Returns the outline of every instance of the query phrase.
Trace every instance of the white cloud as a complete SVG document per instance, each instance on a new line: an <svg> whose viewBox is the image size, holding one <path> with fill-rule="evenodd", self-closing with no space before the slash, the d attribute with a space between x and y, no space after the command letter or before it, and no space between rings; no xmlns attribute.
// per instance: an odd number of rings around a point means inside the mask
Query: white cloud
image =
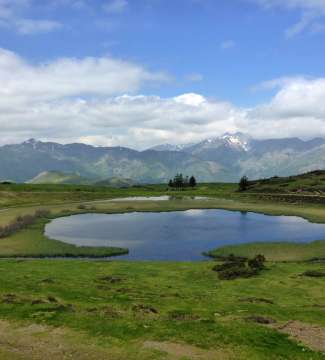
<svg viewBox="0 0 325 360"><path fill-rule="evenodd" d="M68 58L64 58L48 63L33 65L26 62L14 53L0 48L0 96L9 101L16 101L33 102L42 100L51 101L66 97L84 95L109 96L126 92L136 92L144 82L163 82L169 79L166 74L149 72L142 67L136 64L107 57L102 57L96 58L92 57L80 59Z"/></svg>
<svg viewBox="0 0 325 360"><path fill-rule="evenodd" d="M277 92L269 102L250 108L240 108L230 103L208 98L194 93L165 98L157 96L135 95L122 95L126 93L139 93L145 83L168 81L169 77L161 73L150 72L139 65L107 57L78 59L69 58L57 60L49 63L32 65L11 51L0 50L0 115L1 143L22 141L30 137L61 142L81 141L98 145L123 145L141 149L164 142L179 143L198 141L206 137L217 136L227 132L242 131L258 138L293 136L304 137L325 136L325 78L286 77L266 82L259 86L260 89L273 89Z"/></svg>
<svg viewBox="0 0 325 360"><path fill-rule="evenodd" d="M111 1L107 1L103 6L104 11L109 14L113 14L120 13L124 11L125 11L128 6L128 1L126 0L109 0Z"/></svg>
<svg viewBox="0 0 325 360"><path fill-rule="evenodd" d="M290 10L294 10L296 9L301 11L301 17L299 21L295 24L286 29L285 34L286 38L290 38L297 35L306 30L312 33L316 33L320 30L323 31L324 27L323 23L319 23L319 19L322 19L325 15L325 1L323 0L260 0L250 0L266 8L270 8L274 7L282 8Z"/></svg>
<svg viewBox="0 0 325 360"><path fill-rule="evenodd" d="M15 21L15 25L18 32L25 35L40 33L49 32L58 29L62 27L62 24L58 22L49 20L42 20L24 19L20 19Z"/></svg>
<svg viewBox="0 0 325 360"><path fill-rule="evenodd" d="M0 26L10 29L13 29L19 33L24 35L28 35L40 33L46 33L61 28L62 24L56 21L45 19L35 19L27 18L22 14L32 6L32 0L0 0Z"/></svg>

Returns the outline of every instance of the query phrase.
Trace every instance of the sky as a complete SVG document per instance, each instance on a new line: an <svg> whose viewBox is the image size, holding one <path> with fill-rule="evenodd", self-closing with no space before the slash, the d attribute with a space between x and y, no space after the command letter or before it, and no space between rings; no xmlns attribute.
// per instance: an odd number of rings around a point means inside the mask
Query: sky
<svg viewBox="0 0 325 360"><path fill-rule="evenodd" d="M325 0L70 0L0 0L0 144L17 143L30 138L63 143L80 142L104 146L127 146L141 150L162 143L187 143L240 131L258 139L292 137L307 139L325 135Z"/></svg>

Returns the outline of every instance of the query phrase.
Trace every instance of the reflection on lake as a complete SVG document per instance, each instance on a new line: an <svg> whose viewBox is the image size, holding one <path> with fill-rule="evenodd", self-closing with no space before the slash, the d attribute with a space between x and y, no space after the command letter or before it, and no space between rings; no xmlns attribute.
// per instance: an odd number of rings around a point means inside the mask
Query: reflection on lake
<svg viewBox="0 0 325 360"><path fill-rule="evenodd" d="M240 212L220 210L190 210L184 211L155 213L139 212L120 214L86 214L57 218L47 225L44 233L50 238L81 246L112 246L129 248L131 254L121 257L136 260L203 260L202 252L210 250L225 245L252 242L277 242L281 241L300 242L306 242L325 239L325 224L313 224L302 218L285 216L270 216L248 212Z"/></svg>
<svg viewBox="0 0 325 360"><path fill-rule="evenodd" d="M172 196L164 195L162 196L135 196L120 198L116 198L108 200L108 201L112 202L127 201L162 201L183 200L208 200L212 199L207 197L193 196Z"/></svg>

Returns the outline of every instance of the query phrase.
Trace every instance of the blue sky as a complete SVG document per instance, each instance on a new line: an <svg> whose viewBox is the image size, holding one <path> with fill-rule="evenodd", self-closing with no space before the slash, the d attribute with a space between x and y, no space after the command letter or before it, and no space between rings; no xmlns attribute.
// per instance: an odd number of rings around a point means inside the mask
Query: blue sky
<svg viewBox="0 0 325 360"><path fill-rule="evenodd" d="M1 123L6 133L3 141L13 141L31 135L45 139L67 141L71 136L65 137L59 123L69 124L73 133L83 117L84 130L79 130L73 139L103 145L121 143L125 145L133 143L139 148L151 145L148 136L152 137L152 143L169 141L174 143L184 133L184 141L197 140L212 132L217 136L225 130L247 132L257 137L265 137L261 129L264 120L268 133L275 137L290 136L311 137L320 131L324 132L322 105L317 102L323 90L325 31L325 0L175 0L0 0L0 47L3 51L0 72L6 73L5 63L19 63L12 70L16 75L0 77L0 82L16 108L18 99L24 99L18 104L21 108L14 118L19 129L14 137L12 125L6 118ZM47 133L35 113L50 111L54 107L58 113L48 125L50 129ZM25 94L21 90L29 86L32 72L35 77L35 93ZM301 108L299 100L312 87L308 108ZM75 64L76 74L85 84L78 91L78 81L71 72ZM59 119L64 106L71 115L70 119ZM314 131L302 128L302 122L315 123ZM55 75L60 64L60 75L68 84L61 87L62 81ZM167 124L178 121L173 131ZM188 124L196 124L192 131L186 130ZM109 59L112 63L101 65L101 60ZM141 105L147 120L141 120ZM320 113L314 114L311 110L316 106ZM78 116L77 109L89 115ZM133 75L123 78L129 69ZM96 86L100 79L107 83ZM260 131L251 130L258 124ZM52 80L53 88L45 83ZM65 73L66 62L70 63ZM98 77L92 78L94 72Z"/></svg>

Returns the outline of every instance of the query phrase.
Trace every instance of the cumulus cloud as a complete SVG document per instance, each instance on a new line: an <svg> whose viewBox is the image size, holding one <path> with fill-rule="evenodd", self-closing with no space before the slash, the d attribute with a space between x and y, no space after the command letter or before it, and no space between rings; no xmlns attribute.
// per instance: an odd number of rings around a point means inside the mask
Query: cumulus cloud
<svg viewBox="0 0 325 360"><path fill-rule="evenodd" d="M300 77L276 79L262 84L259 89L275 89L276 93L269 102L250 108L240 108L231 103L205 97L199 94L191 93L165 98L157 96L137 95L147 83L168 81L169 77L162 73L149 71L139 65L107 57L78 59L68 58L42 64L30 64L13 52L2 49L0 53L0 115L1 143L20 142L30 137L67 143L77 141L98 145L121 145L141 149L161 143L184 143L196 141L230 132L242 131L258 138L293 136L304 137L325 136L325 78L316 79Z"/></svg>
<svg viewBox="0 0 325 360"><path fill-rule="evenodd" d="M325 16L325 0L288 0L284 1L280 0L252 0L256 3L266 8L270 8L275 7L282 8L290 10L294 10L296 9L301 11L301 17L298 22L292 25L292 26L285 30L285 34L288 39L306 30L312 33L316 33L324 31L324 24L321 22Z"/></svg>
<svg viewBox="0 0 325 360"><path fill-rule="evenodd" d="M168 81L168 75L161 73L153 73L136 64L107 57L101 57L97 58L91 57L81 59L67 58L62 58L52 62L35 65L31 65L14 53L4 49L0 49L0 96L7 101L16 101L35 102L43 100L56 100L65 97L83 95L98 95L107 96L129 92L136 92L144 82L161 82Z"/></svg>

